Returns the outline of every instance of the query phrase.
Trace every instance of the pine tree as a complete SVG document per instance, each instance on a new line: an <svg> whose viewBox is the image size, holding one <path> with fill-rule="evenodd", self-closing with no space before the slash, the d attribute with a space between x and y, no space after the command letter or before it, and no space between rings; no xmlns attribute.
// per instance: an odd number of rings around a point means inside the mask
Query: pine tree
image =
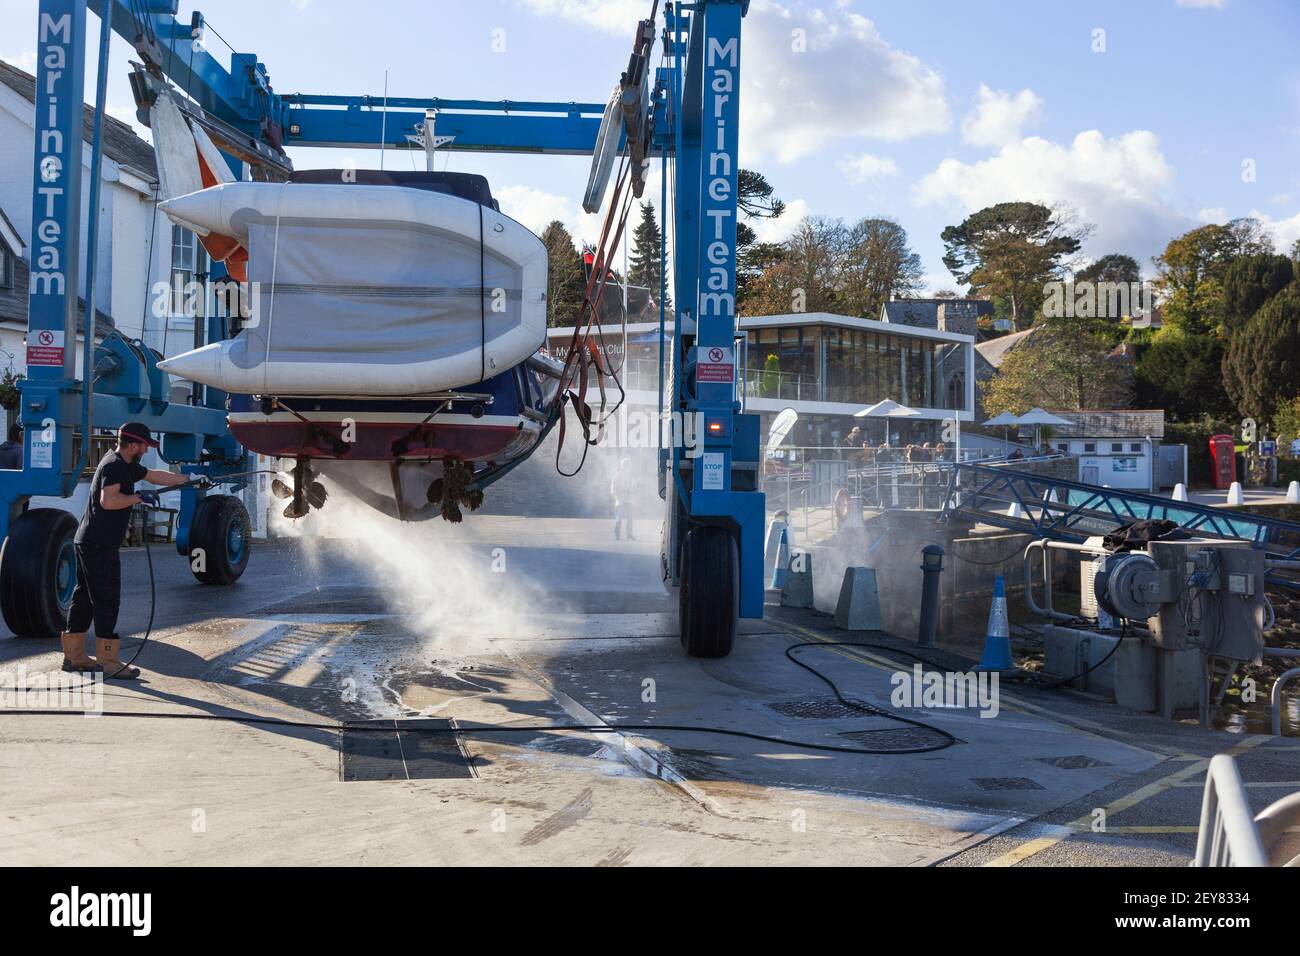
<svg viewBox="0 0 1300 956"><path fill-rule="evenodd" d="M586 283L581 257L569 232L560 221L554 220L546 227L541 237L548 254L547 319L549 327L571 327L577 323L586 290Z"/></svg>
<svg viewBox="0 0 1300 956"><path fill-rule="evenodd" d="M660 293L661 263L661 234L653 206L646 203L641 203L641 218L633 234L633 245L629 265L629 285L648 287L652 298L657 300ZM665 308L671 311L671 297L665 294Z"/></svg>

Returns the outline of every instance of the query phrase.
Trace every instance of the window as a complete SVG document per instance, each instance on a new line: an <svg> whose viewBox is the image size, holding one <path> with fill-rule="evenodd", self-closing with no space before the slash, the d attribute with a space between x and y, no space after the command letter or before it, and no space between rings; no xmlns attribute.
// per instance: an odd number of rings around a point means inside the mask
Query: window
<svg viewBox="0 0 1300 956"><path fill-rule="evenodd" d="M2 244L0 244L0 289L10 289L12 286L12 269L9 250Z"/></svg>
<svg viewBox="0 0 1300 956"><path fill-rule="evenodd" d="M1139 453L1143 452L1144 448L1143 443L1139 442L1134 442L1130 444L1130 451L1134 453Z"/></svg>
<svg viewBox="0 0 1300 956"><path fill-rule="evenodd" d="M172 251L171 274L172 314L191 316L195 314L198 304L196 291L193 287L187 288L190 283L204 281L208 272L208 256L194 233L178 225L172 225Z"/></svg>
<svg viewBox="0 0 1300 956"><path fill-rule="evenodd" d="M1085 442L1083 446L1084 450L1084 453L1096 453L1096 443L1092 442Z"/></svg>
<svg viewBox="0 0 1300 956"><path fill-rule="evenodd" d="M1123 442L1116 442L1111 444L1111 449L1112 453L1123 453Z"/></svg>
<svg viewBox="0 0 1300 956"><path fill-rule="evenodd" d="M1068 453L1069 449L1069 445L1068 442L1059 442L1056 446L1057 450L1062 453Z"/></svg>

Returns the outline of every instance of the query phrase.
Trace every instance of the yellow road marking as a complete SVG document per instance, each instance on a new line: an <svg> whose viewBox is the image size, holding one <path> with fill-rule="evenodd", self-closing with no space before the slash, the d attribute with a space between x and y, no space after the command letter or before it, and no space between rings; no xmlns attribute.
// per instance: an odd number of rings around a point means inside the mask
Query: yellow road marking
<svg viewBox="0 0 1300 956"><path fill-rule="evenodd" d="M1132 808L1145 801L1207 771L1210 759L1202 758L1196 762L1116 799L1103 808L1107 819L1114 814ZM984 864L989 867L1001 867L1012 866L1067 839L1071 832L1091 832L1092 811L1063 826L1052 836L1038 837ZM1234 756L1272 739L1264 734L1247 738L1226 752ZM1109 827L1103 832L1195 832L1198 828L1192 827L1187 831L1179 829L1170 831Z"/></svg>

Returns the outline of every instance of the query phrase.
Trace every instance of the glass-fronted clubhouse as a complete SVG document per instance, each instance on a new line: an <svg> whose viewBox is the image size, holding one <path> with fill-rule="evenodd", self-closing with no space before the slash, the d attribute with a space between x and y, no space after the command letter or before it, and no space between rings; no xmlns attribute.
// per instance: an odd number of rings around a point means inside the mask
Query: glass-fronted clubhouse
<svg viewBox="0 0 1300 956"><path fill-rule="evenodd" d="M774 415L791 406L800 418L786 443L804 448L838 446L856 424L864 441L883 443L887 426L891 446L941 441L942 421L956 419L968 426L974 419L975 396L974 335L827 313L799 313L741 318L736 348L741 397L747 411L761 413L764 433ZM623 367L620 377L632 407L654 408L657 403L659 324L638 321L627 326L625 345L619 326L601 326L602 350L614 368ZM854 418L855 413L888 398L916 411L916 417L881 419ZM563 359L572 338L572 328L551 328L548 349Z"/></svg>

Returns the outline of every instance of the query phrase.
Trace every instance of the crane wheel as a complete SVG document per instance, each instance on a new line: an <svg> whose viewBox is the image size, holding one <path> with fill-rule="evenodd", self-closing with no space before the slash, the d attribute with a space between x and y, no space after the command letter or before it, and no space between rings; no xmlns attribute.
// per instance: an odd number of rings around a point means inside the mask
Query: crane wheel
<svg viewBox="0 0 1300 956"><path fill-rule="evenodd" d="M76 554L73 540L78 523L74 515L59 509L32 509L18 516L12 524L0 552L0 608L8 628L18 637L56 638L64 628L76 581Z"/></svg>
<svg viewBox="0 0 1300 956"><path fill-rule="evenodd" d="M720 526L698 525L688 531L683 544L679 597L680 642L691 657L718 658L727 656L734 647L739 613L739 554L736 538L728 529Z"/></svg>

